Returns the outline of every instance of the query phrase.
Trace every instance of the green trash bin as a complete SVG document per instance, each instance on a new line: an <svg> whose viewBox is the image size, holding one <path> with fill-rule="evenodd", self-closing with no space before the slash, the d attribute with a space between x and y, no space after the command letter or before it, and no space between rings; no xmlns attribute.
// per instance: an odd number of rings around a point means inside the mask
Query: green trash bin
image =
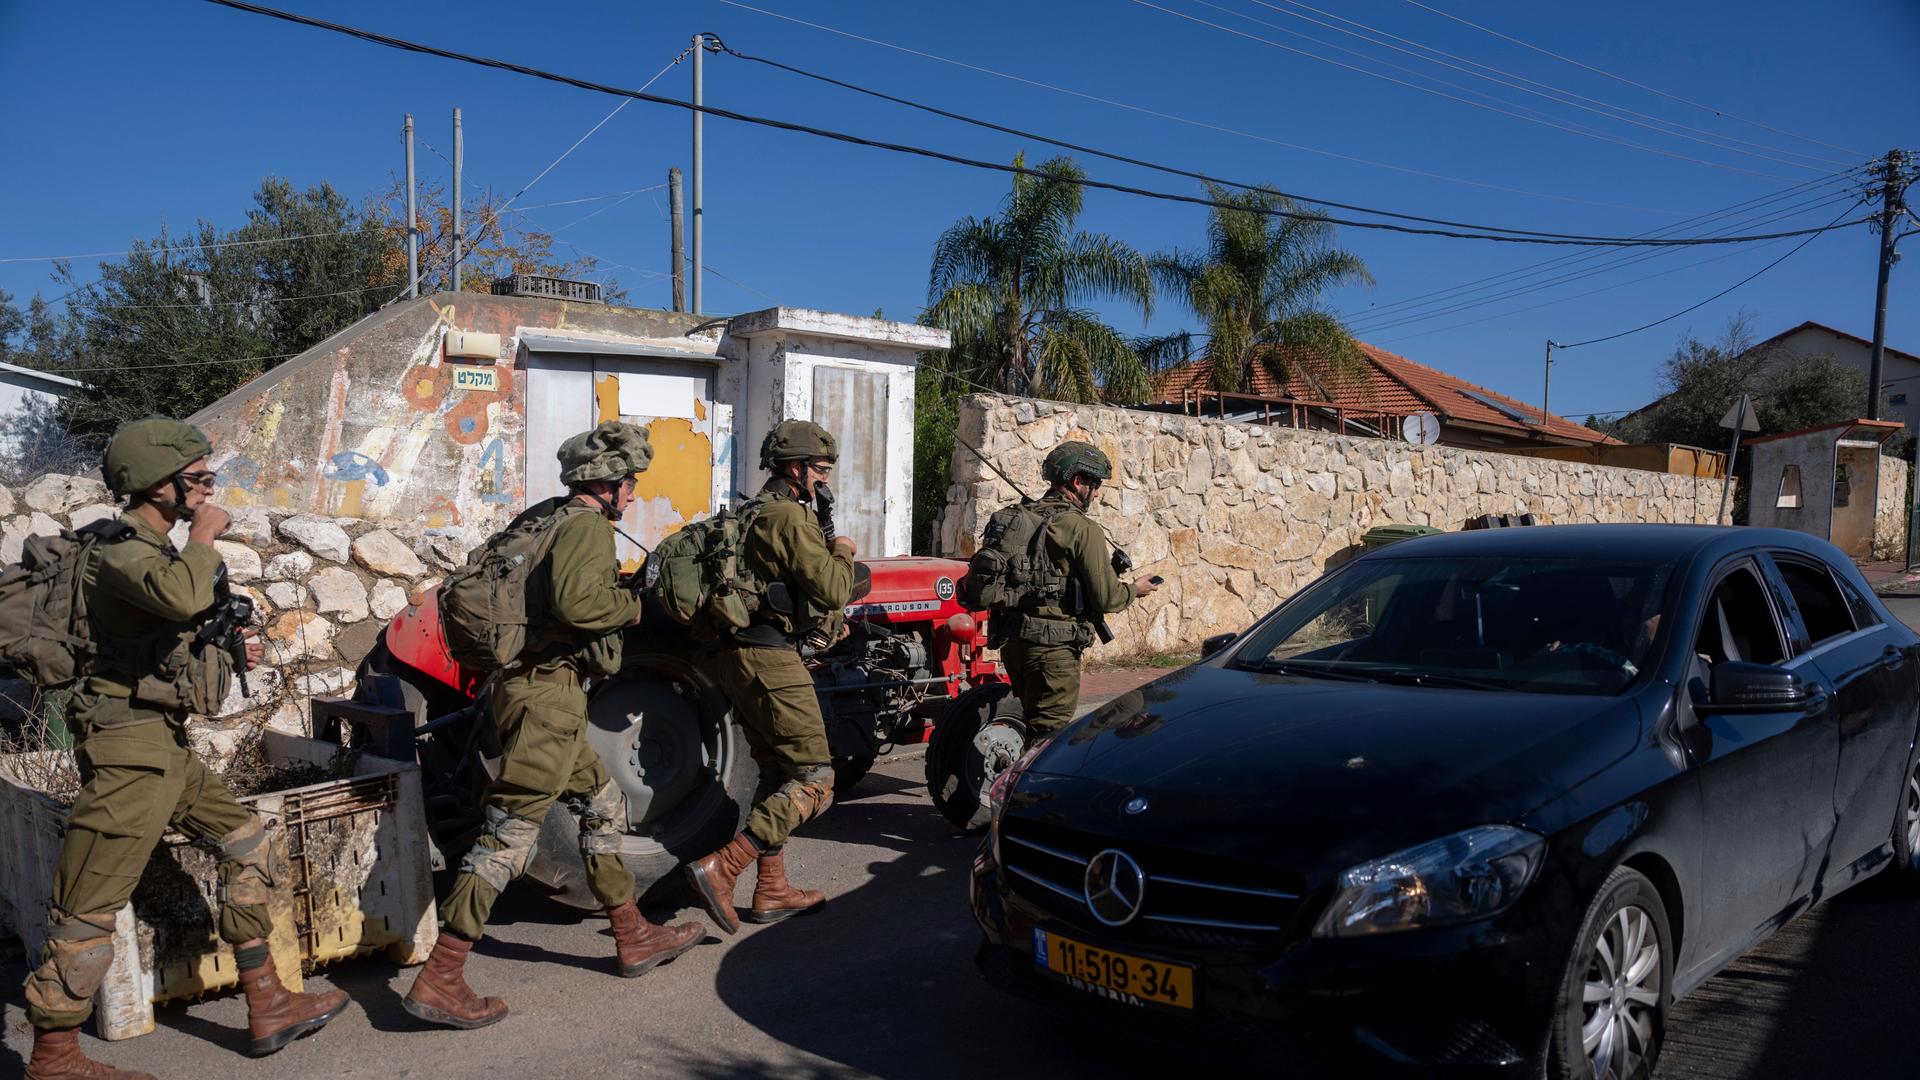
<svg viewBox="0 0 1920 1080"><path fill-rule="evenodd" d="M1439 533L1445 530L1429 525L1411 524L1379 525L1367 531L1361 538L1365 550L1372 551L1401 541Z"/></svg>

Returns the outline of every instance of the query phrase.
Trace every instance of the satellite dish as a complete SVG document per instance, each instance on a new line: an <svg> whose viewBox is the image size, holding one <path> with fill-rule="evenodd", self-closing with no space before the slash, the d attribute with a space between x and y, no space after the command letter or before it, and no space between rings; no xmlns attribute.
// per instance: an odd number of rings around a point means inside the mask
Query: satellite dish
<svg viewBox="0 0 1920 1080"><path fill-rule="evenodd" d="M1438 442L1441 432L1441 424L1434 414L1427 412L1420 412L1405 416L1401 426L1401 431L1406 441L1420 445L1432 445Z"/></svg>

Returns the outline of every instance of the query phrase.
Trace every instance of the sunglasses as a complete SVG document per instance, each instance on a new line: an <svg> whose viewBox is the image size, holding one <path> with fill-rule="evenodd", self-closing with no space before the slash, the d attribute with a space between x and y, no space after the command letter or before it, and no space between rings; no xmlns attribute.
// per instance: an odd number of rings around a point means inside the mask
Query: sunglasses
<svg viewBox="0 0 1920 1080"><path fill-rule="evenodd" d="M198 472L184 472L179 474L181 479L190 486L211 488L215 485L217 474L211 471L200 471Z"/></svg>

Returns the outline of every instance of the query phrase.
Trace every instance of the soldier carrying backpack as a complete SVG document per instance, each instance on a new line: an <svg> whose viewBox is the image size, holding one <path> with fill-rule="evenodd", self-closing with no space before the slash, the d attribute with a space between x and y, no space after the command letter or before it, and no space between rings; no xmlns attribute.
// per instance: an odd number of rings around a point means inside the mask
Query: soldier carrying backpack
<svg viewBox="0 0 1920 1080"><path fill-rule="evenodd" d="M618 975L634 978L694 947L704 935L695 924L654 925L635 906L635 879L618 854L628 815L624 797L587 741L586 675L614 675L620 668L621 632L641 619L640 599L618 580L613 524L634 501L635 476L650 464L652 453L643 428L611 420L567 440L557 453L570 494L532 506L481 549L442 588L443 625L461 661L493 672L490 710L504 756L498 777L484 789L482 832L466 854L440 909L443 926L437 944L402 1004L423 1021L467 1030L495 1023L508 1013L503 1000L475 995L463 978L464 964L498 896L528 866L546 814L563 798L578 808L580 849L590 888L605 908L614 934ZM493 631L483 625L488 617L502 621Z"/></svg>
<svg viewBox="0 0 1920 1080"><path fill-rule="evenodd" d="M1112 476L1111 463L1105 454L1089 443L1073 441L1060 444L1044 459L1042 473L1051 486L1042 499L1005 508L993 515L969 569L969 587L976 601L992 610L990 625L1016 697L1021 701L1030 744L1058 732L1073 720L1079 693L1082 653L1093 642L1095 622L1156 590L1158 579L1145 577L1128 584L1109 558L1105 531L1085 513L1099 500L1102 484Z"/></svg>
<svg viewBox="0 0 1920 1080"><path fill-rule="evenodd" d="M215 474L205 467L211 444L198 429L171 419L149 418L122 426L104 453L103 479L129 506L115 523L44 543L0 584L0 643L20 674L44 688L81 678L67 709L83 785L69 813L51 900L47 942L24 992L36 1039L25 1075L33 1080L135 1080L142 1075L91 1062L79 1049L77 1034L114 957L113 928L162 835L173 828L220 851L218 935L232 945L247 1002L252 1054L269 1054L336 1018L349 1004L345 992L292 993L279 981L268 945L272 875L269 837L260 819L240 804L188 745L183 725L191 712L210 712L227 693L234 661L199 632L215 605L223 561L211 542L227 529L231 515L209 502ZM32 623L63 636L70 653L65 661L47 650L16 651L13 630ZM189 522L187 543L177 552L167 533L176 522ZM250 640L239 650L246 663L258 662L260 646Z"/></svg>

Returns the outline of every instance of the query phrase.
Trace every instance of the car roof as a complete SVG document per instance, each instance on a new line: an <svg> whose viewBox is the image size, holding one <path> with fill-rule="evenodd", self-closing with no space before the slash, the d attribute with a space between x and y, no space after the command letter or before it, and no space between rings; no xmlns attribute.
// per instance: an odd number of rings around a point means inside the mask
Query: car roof
<svg viewBox="0 0 1920 1080"><path fill-rule="evenodd" d="M1676 563L1703 556L1712 558L1762 545L1797 551L1842 564L1847 558L1829 544L1805 533L1782 529L1696 525L1643 524L1586 524L1508 527L1435 534L1394 543L1366 555L1367 559L1477 557L1538 558L1554 557L1628 559Z"/></svg>

